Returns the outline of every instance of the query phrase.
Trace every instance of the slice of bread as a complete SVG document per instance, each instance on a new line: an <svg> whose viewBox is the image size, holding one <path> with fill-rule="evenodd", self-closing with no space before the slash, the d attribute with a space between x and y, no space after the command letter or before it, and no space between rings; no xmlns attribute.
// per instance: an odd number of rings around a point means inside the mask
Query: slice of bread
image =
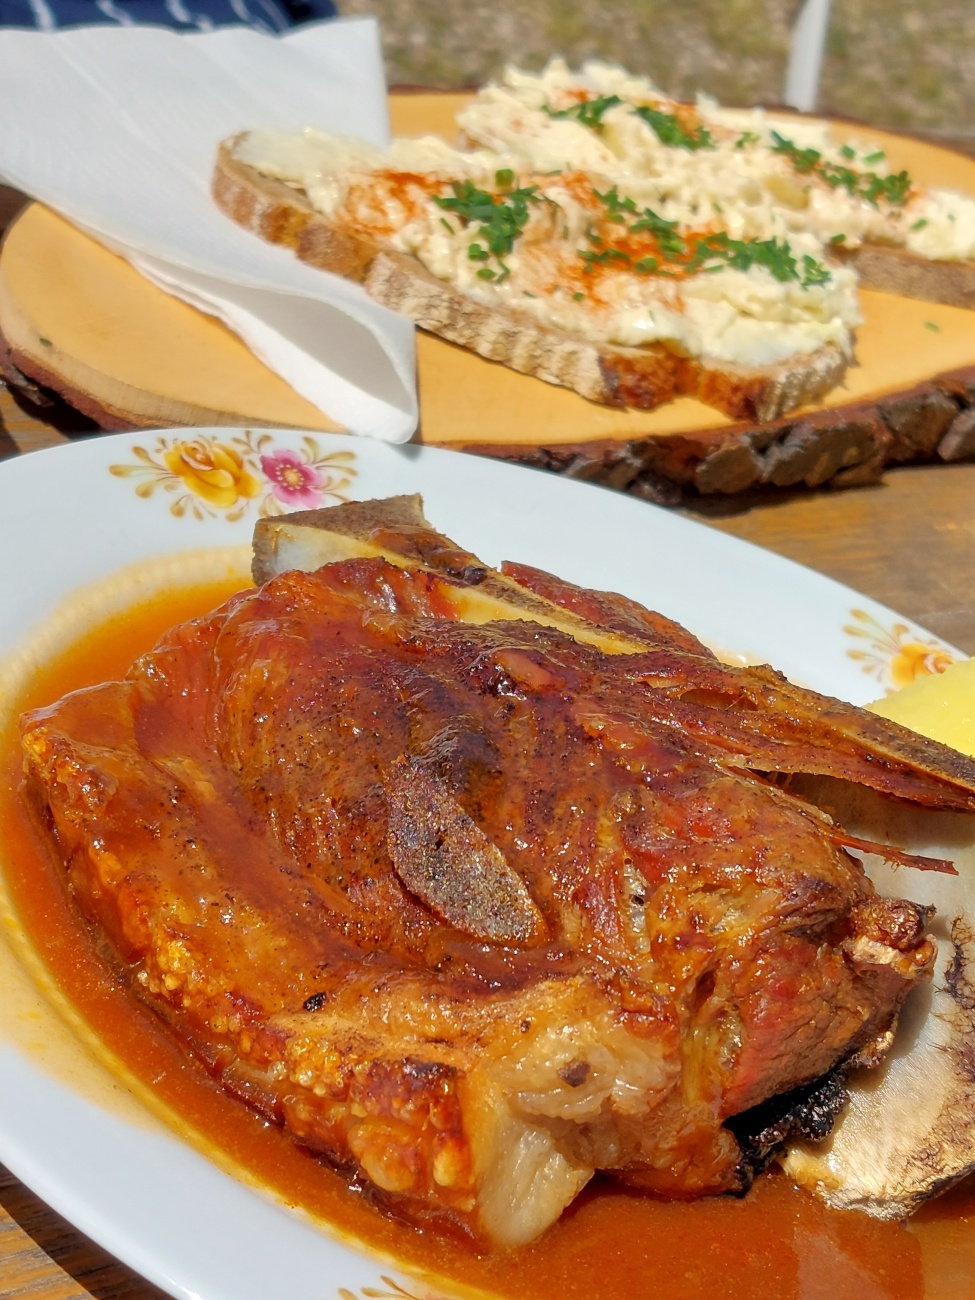
<svg viewBox="0 0 975 1300"><path fill-rule="evenodd" d="M957 254L971 243L971 196L945 182L923 184L896 167L913 168L909 157L894 164L886 155L892 139L870 128L867 140L852 125L761 109L727 109L706 98L694 103L672 99L647 79L594 60L575 73L557 57L537 74L510 67L469 101L457 116L463 148L511 149L521 161L537 167L554 165L561 156L585 156L606 187L616 182L634 193L648 181L655 187L663 216L689 203L727 215L734 206L751 231L762 230L762 209L770 220L762 233L798 229L807 197L812 220L808 231L821 241L835 264L854 268L863 287L915 299L975 310L975 256L966 260ZM930 241L931 231L946 215L926 205L936 197L959 201L957 236ZM782 170L765 173L754 165L756 151ZM711 143L698 151L688 142L695 131L706 133ZM927 227L926 246L912 246L911 234ZM589 105L592 114L579 113L580 105Z"/></svg>
<svg viewBox="0 0 975 1300"><path fill-rule="evenodd" d="M738 420L769 420L823 396L842 379L848 359L833 343L767 367L751 367L708 358L682 355L659 341L636 348L601 343L540 324L533 316L505 307L485 306L429 272L416 258L383 246L368 234L342 228L318 213L301 190L263 174L234 156L239 136L221 144L212 180L212 196L225 215L267 241L291 247L303 261L358 282L380 303L409 317L421 328L518 371L573 390L593 401L613 406L651 409L678 396L693 396Z"/></svg>
<svg viewBox="0 0 975 1300"><path fill-rule="evenodd" d="M837 261L853 267L863 287L904 297L971 310L975 310L975 261L950 261L927 258L907 249L889 245L865 243L858 248L849 250L836 249L831 253Z"/></svg>

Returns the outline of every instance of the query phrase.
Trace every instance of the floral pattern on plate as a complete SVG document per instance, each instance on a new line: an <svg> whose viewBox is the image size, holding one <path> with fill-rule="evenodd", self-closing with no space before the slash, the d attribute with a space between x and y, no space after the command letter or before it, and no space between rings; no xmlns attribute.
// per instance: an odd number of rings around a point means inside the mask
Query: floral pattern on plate
<svg viewBox="0 0 975 1300"><path fill-rule="evenodd" d="M338 1300L448 1300L440 1293L429 1292L425 1287L419 1290L411 1289L407 1290L392 1278L384 1275L380 1277L381 1287L367 1286L355 1291L341 1286L337 1292ZM417 1283L410 1286L415 1287Z"/></svg>
<svg viewBox="0 0 975 1300"><path fill-rule="evenodd" d="M863 672L877 678L888 694L907 685L919 677L943 673L958 657L945 646L932 639L923 639L906 623L896 622L887 627L862 609L854 608L850 612L856 624L843 626L845 633L861 642L866 640L867 646L859 644L847 650L848 657L861 662Z"/></svg>
<svg viewBox="0 0 975 1300"><path fill-rule="evenodd" d="M276 445L272 433L245 430L221 435L199 433L193 439L159 435L151 446L134 445L131 449L134 461L108 466L112 476L136 479L135 492L139 498L150 498L158 489L173 495L168 510L178 518L188 515L200 520L222 516L229 522L237 522L253 509L262 517L278 515L292 510L325 507L347 499L345 493L355 475L354 451L324 451L315 437L304 436L299 449Z"/></svg>

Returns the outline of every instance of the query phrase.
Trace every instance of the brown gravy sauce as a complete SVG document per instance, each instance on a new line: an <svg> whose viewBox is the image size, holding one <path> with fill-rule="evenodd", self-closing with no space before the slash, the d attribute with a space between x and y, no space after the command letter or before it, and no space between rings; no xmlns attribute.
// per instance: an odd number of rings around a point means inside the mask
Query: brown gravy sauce
<svg viewBox="0 0 975 1300"><path fill-rule="evenodd" d="M622 1191L608 1184L592 1185L540 1240L518 1251L477 1254L460 1242L399 1224L380 1214L338 1176L226 1095L191 1061L150 1012L123 992L95 951L61 883L59 866L22 801L19 743L13 725L0 738L0 809L10 890L24 926L51 974L105 1045L172 1110L175 1127L195 1131L287 1203L301 1206L337 1229L400 1261L404 1268L451 1278L511 1300L636 1300L665 1294L668 1300L740 1300L760 1296L778 1300L960 1300L975 1293L975 1180L970 1180L920 1212L908 1225L883 1223L857 1213L832 1211L776 1173L762 1177L746 1199L714 1198L690 1203L666 1202ZM71 689L119 677L169 626L214 608L240 584L224 582L166 592L95 629L37 673L19 701L19 711L50 703Z"/></svg>

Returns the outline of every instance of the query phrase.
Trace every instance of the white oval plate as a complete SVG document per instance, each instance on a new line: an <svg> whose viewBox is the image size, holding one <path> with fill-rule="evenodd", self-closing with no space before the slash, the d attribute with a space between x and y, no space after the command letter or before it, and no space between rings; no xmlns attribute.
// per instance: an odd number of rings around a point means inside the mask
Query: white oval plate
<svg viewBox="0 0 975 1300"><path fill-rule="evenodd" d="M820 575L716 531L614 492L480 458L432 449L398 448L343 436L254 430L215 429L105 436L0 464L0 552L5 558L0 654L7 662L77 589L140 561L216 547L247 544L258 515L354 499L420 491L431 523L491 564L516 558L587 586L620 591L680 621L718 651L770 662L800 683L859 704L875 699L920 661L937 670L960 654L885 608ZM297 1214L232 1178L156 1122L138 1123L72 1088L14 1043L0 1042L0 1159L59 1213L170 1295L201 1300L350 1300L387 1293L388 1263L335 1239Z"/></svg>

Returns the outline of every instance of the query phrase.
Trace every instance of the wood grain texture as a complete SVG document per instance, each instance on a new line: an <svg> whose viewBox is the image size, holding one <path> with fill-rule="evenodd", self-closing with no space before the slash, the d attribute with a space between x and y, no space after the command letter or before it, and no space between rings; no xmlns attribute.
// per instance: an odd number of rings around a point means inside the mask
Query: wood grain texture
<svg viewBox="0 0 975 1300"><path fill-rule="evenodd" d="M975 464L943 466L912 466L891 470L882 484L849 492L783 495L773 502L747 496L738 502L725 501L726 514L716 517L717 502L705 503L693 515L726 532L757 544L814 569L867 594L915 620L969 654L975 653Z"/></svg>
<svg viewBox="0 0 975 1300"><path fill-rule="evenodd" d="M33 401L25 389L11 390L0 377L0 459L25 451L43 448L68 440L69 436L91 432L97 428L77 411L53 395L35 394L41 401Z"/></svg>
<svg viewBox="0 0 975 1300"><path fill-rule="evenodd" d="M13 406L12 400L2 384L0 382L0 461L17 453L18 447L10 433L5 420L6 412L4 408L8 405Z"/></svg>
<svg viewBox="0 0 975 1300"><path fill-rule="evenodd" d="M907 390L840 408L805 412L765 423L744 423L705 434L688 432L624 440L607 439L548 446L485 442L453 444L460 449L603 484L663 504L687 503L699 496L736 494L763 488L842 488L879 482L888 466L914 461L935 463L975 459L975 367L945 373Z"/></svg>
<svg viewBox="0 0 975 1300"><path fill-rule="evenodd" d="M265 366L219 321L160 291L115 254L87 238L50 210L32 204L7 225L0 261L0 372L32 402L56 393L104 428L263 424L336 430L332 421Z"/></svg>
<svg viewBox="0 0 975 1300"><path fill-rule="evenodd" d="M0 1294L7 1300L107 1300L163 1300L164 1293L140 1277L62 1220L4 1167L0 1165Z"/></svg>

